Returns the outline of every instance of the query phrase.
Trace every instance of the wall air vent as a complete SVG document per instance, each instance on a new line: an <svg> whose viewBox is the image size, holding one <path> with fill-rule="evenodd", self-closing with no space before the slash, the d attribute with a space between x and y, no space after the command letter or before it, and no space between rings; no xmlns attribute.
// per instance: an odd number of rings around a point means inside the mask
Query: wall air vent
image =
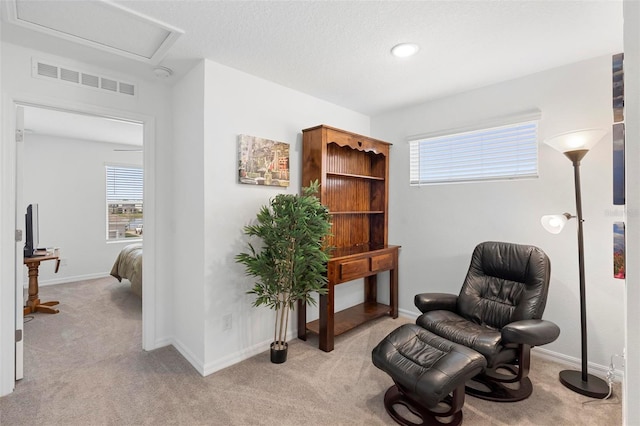
<svg viewBox="0 0 640 426"><path fill-rule="evenodd" d="M94 75L91 75L86 73L82 73L82 82L81 80L82 85L89 86L89 87L98 88L99 86L99 77Z"/></svg>
<svg viewBox="0 0 640 426"><path fill-rule="evenodd" d="M79 83L80 79L80 73L77 71L69 70L64 68L60 68L60 79L68 82L75 83Z"/></svg>
<svg viewBox="0 0 640 426"><path fill-rule="evenodd" d="M37 66L37 71L38 75L55 78L58 78L58 67L51 65L42 63L38 63Z"/></svg>
<svg viewBox="0 0 640 426"><path fill-rule="evenodd" d="M134 83L119 81L118 79L102 75L92 72L88 72L71 67L53 64L49 61L43 61L33 58L32 61L32 77L61 82L67 84L89 88L105 92L113 93L128 96L136 96L136 87Z"/></svg>
<svg viewBox="0 0 640 426"><path fill-rule="evenodd" d="M134 85L129 84L120 82L119 85L119 92L124 94L131 95L135 95L135 89Z"/></svg>
<svg viewBox="0 0 640 426"><path fill-rule="evenodd" d="M105 78L101 78L101 88L107 90L114 91L112 92L117 92L118 86L118 85L117 81Z"/></svg>

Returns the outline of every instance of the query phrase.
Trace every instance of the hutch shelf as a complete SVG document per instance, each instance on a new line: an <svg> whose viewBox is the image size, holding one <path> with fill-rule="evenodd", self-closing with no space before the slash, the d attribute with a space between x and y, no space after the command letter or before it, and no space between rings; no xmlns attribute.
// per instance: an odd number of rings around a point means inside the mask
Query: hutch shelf
<svg viewBox="0 0 640 426"><path fill-rule="evenodd" d="M327 242L333 248L327 267L327 294L319 296L319 320L306 323L306 305L298 303L298 337L306 341L307 332L319 334L319 349L329 352L334 349L334 336L344 333L369 320L388 315L398 318L398 260L399 246L387 245L388 209L389 143L324 125L303 130L303 168L302 185L306 186L315 179L320 182L320 201L329 208L332 218L331 236ZM364 303L334 313L335 286L349 281L364 278ZM389 305L377 302L377 274L389 270Z"/></svg>

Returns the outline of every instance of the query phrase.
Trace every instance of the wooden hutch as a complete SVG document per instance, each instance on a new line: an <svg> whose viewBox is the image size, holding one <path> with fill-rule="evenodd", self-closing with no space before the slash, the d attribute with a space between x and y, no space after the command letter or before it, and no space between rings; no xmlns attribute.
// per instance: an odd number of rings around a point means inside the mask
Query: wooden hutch
<svg viewBox="0 0 640 426"><path fill-rule="evenodd" d="M390 246L387 241L388 213L389 143L323 125L303 130L303 162L302 185L307 187L311 181L318 180L320 184L320 201L329 208L332 218L332 235L327 242L333 247L327 267L327 294L319 296L319 320L306 323L306 305L298 303L298 337L305 340L307 331L319 334L319 348L327 352L334 350L334 337L372 319L387 315L398 318L398 256L399 246ZM364 303L334 313L334 286L364 277ZM377 303L377 273L389 270L390 294L389 305Z"/></svg>

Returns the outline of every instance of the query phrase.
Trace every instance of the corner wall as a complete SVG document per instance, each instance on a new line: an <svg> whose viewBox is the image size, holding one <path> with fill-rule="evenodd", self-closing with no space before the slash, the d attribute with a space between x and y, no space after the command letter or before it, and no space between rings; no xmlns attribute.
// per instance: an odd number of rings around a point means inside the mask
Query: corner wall
<svg viewBox="0 0 640 426"><path fill-rule="evenodd" d="M204 248L205 235L204 230L204 167L205 163L203 143L204 121L204 64L201 62L173 87L174 152L173 161L174 178L171 191L174 195L170 230L175 244L172 250L174 256L170 262L173 273L171 285L173 312L173 342L176 347L201 374L204 360L204 324L203 307L204 293L203 266L205 257Z"/></svg>
<svg viewBox="0 0 640 426"><path fill-rule="evenodd" d="M259 78L210 61L205 61L204 156L204 234L200 237L204 243L205 375L261 352L267 351L273 336L273 312L266 308L252 308L253 298L245 293L253 284L253 280L245 275L243 267L235 263L234 255L246 249L246 241L241 229L253 220L260 207L279 193L298 193L301 185L301 130L321 123L363 134L369 134L369 118L361 114ZM237 139L240 133L290 143L290 187L284 188L239 184L237 176ZM336 304L357 304L362 299L362 287L355 282L341 285ZM222 330L222 316L232 315L232 330ZM297 326L295 319L291 318L289 329L292 335ZM313 310L309 309L309 317L314 316Z"/></svg>
<svg viewBox="0 0 640 426"><path fill-rule="evenodd" d="M570 225L559 235L548 234L539 224L543 214L575 212L575 201L572 165L563 155L541 143L539 149L539 179L409 187L408 136L458 128L535 109L542 110L539 132L539 141L561 132L590 127L602 127L609 132L584 159L581 166L585 243L589 362L608 367L611 354L620 353L624 345L623 312L624 280L612 279L612 223L623 220L623 206L612 205L612 93L611 56L605 56L532 75L372 118L372 136L395 143L391 169L389 240L401 245L399 299L400 309L407 314L417 314L412 297L419 292L441 292L458 293L468 267L472 250L480 241L499 240L537 245L550 256L552 268L551 286L544 318L557 323L562 330L558 341L543 347L574 363L580 359L580 321L577 246L577 238Z"/></svg>

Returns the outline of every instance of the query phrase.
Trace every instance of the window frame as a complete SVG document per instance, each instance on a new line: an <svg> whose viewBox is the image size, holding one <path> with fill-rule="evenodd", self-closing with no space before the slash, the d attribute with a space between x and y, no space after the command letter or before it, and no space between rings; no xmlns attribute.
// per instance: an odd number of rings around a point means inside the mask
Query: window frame
<svg viewBox="0 0 640 426"><path fill-rule="evenodd" d="M105 240L107 243L134 242L139 242L143 240L143 232L134 237L127 237L125 232L122 237L116 238L110 238L110 206L117 203L131 205L141 205L142 215L142 230L144 226L144 171L143 166L139 165L109 163L105 163ZM137 182L140 186L139 192L140 198L131 199L123 198L118 199L110 197L110 193L113 189L109 188L111 182L109 174L110 169L126 169L139 171ZM132 191L137 193L137 190Z"/></svg>

